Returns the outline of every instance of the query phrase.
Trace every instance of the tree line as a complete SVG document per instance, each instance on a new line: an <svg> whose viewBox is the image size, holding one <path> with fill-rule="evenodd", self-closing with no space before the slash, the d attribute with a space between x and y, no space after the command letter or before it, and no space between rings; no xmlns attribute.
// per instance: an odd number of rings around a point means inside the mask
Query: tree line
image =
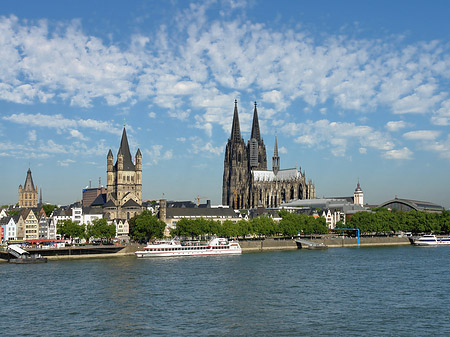
<svg viewBox="0 0 450 337"><path fill-rule="evenodd" d="M59 221L57 225L57 233L61 235L63 238L70 239L85 239L88 241L93 238L97 238L104 239L107 241L109 241L116 236L116 226L113 224L108 224L106 219L97 219L93 220L92 224L84 225L77 222L72 221L71 218L63 221Z"/></svg>
<svg viewBox="0 0 450 337"><path fill-rule="evenodd" d="M285 211L278 212L282 218L281 222L276 222L270 217L262 215L247 221L243 219L235 223L229 220L222 222L204 218L190 219L183 218L178 221L175 228L171 230L170 235L173 237L182 237L199 238L209 236L214 236L230 238L253 236L261 237L266 236L281 235L294 236L300 234L320 234L327 233L327 227L325 219L320 217L316 218L302 214L292 214ZM144 240L148 241L154 238L162 238L164 233L165 223L155 217L148 211L144 212L130 220L130 236L136 240Z"/></svg>
<svg viewBox="0 0 450 337"><path fill-rule="evenodd" d="M346 227L359 228L361 233L385 233L410 232L415 234L420 233L450 233L450 211L444 211L441 213L428 213L414 210L406 212L396 211L390 211L384 208L379 208L371 212L359 212L354 214L351 218Z"/></svg>

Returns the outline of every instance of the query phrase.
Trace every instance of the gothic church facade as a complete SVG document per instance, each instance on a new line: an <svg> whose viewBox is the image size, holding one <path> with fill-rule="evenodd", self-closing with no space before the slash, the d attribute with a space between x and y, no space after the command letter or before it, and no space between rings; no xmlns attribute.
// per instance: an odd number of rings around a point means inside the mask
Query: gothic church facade
<svg viewBox="0 0 450 337"><path fill-rule="evenodd" d="M237 104L236 99L234 110L231 135L227 143L225 151L222 198L222 204L238 209L248 209L262 206L268 208L278 207L281 203L298 199L311 199L316 198L315 187L310 179L307 183L305 173L295 168L280 170L280 159L278 155L277 140L275 136L274 156L272 158L272 170L267 170L267 158L265 145L260 133L256 101L255 103L250 140L246 144L241 136Z"/></svg>

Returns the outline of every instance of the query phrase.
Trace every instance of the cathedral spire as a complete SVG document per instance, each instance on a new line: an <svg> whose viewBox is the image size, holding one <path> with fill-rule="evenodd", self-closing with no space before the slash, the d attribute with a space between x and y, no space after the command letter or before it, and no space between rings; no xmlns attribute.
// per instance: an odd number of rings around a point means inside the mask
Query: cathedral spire
<svg viewBox="0 0 450 337"><path fill-rule="evenodd" d="M277 175L278 172L280 168L280 159L278 155L277 137L275 134L274 155L272 159L272 168L275 175Z"/></svg>
<svg viewBox="0 0 450 337"><path fill-rule="evenodd" d="M252 127L251 135L251 139L256 139L259 143L260 139L261 141L259 124L258 117L257 108L257 104L255 101L254 106L254 111Z"/></svg>
<svg viewBox="0 0 450 337"><path fill-rule="evenodd" d="M134 170L135 168L134 164L133 163L130 151L128 141L125 127L124 126L120 147L118 152L118 156L123 154L123 170L128 171Z"/></svg>
<svg viewBox="0 0 450 337"><path fill-rule="evenodd" d="M241 135L240 130L238 113L237 104L237 100L235 100L235 105L233 119L231 134L230 138L232 142L237 143L241 140Z"/></svg>

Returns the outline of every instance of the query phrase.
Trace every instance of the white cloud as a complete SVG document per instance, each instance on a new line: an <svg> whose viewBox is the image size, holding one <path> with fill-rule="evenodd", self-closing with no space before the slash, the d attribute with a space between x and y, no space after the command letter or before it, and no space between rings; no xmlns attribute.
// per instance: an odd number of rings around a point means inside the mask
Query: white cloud
<svg viewBox="0 0 450 337"><path fill-rule="evenodd" d="M66 167L70 166L70 164L75 163L75 160L70 159L67 159L63 160L58 160L57 162L59 166Z"/></svg>
<svg viewBox="0 0 450 337"><path fill-rule="evenodd" d="M348 145L355 146L370 147L382 151L390 150L395 146L389 136L373 129L372 127L366 126L359 126L353 123L337 122L331 122L327 120L320 120L315 122L309 121L300 124L292 123L288 123L282 127L282 131L293 136L302 134L293 140L298 143L303 144L309 147L328 148L336 156L345 156Z"/></svg>
<svg viewBox="0 0 450 337"><path fill-rule="evenodd" d="M80 131L73 129L74 130L70 130L70 134L72 138L76 138L80 140L86 140L88 139L84 136L83 135Z"/></svg>
<svg viewBox="0 0 450 337"><path fill-rule="evenodd" d="M30 130L28 133L28 138L30 142L35 142L37 139L36 130Z"/></svg>
<svg viewBox="0 0 450 337"><path fill-rule="evenodd" d="M163 145L156 144L158 145L152 145L150 149L144 149L144 153L146 154L145 159L146 160L148 165L154 165L158 164L159 161L164 160L169 160L173 158L173 154L172 150L169 150L163 151Z"/></svg>
<svg viewBox="0 0 450 337"><path fill-rule="evenodd" d="M4 120L19 124L43 127L54 128L60 130L73 130L77 127L89 128L97 131L106 132L118 135L121 135L121 129L117 128L110 122L99 121L91 119L77 119L79 120L65 118L61 114L53 115L46 115L38 113L36 114L28 114L20 113L18 114L13 114L9 116L4 116L3 119Z"/></svg>
<svg viewBox="0 0 450 337"><path fill-rule="evenodd" d="M153 119L154 118L156 118L156 113L154 112L150 112L149 111L148 116Z"/></svg>
<svg viewBox="0 0 450 337"><path fill-rule="evenodd" d="M449 126L450 124L450 100L446 100L441 103L441 107L436 112L434 116L432 116L431 121L433 124L443 126Z"/></svg>
<svg viewBox="0 0 450 337"><path fill-rule="evenodd" d="M187 150L191 153L197 154L200 153L204 153L211 154L215 156L218 156L223 153L223 146L218 146L216 147L212 145L210 141L204 142L200 137L194 136L195 137L190 137L191 147Z"/></svg>
<svg viewBox="0 0 450 337"><path fill-rule="evenodd" d="M411 160L412 158L413 153L406 147L403 148L399 150L391 150L384 153L383 155L386 159L401 160Z"/></svg>
<svg viewBox="0 0 450 337"><path fill-rule="evenodd" d="M388 131L395 132L400 130L410 125L407 122L403 121L389 121L386 125L385 127Z"/></svg>
<svg viewBox="0 0 450 337"><path fill-rule="evenodd" d="M404 138L410 140L433 140L437 138L441 133L440 131L426 130L416 130L418 131L414 131L408 132L404 134L403 135Z"/></svg>
<svg viewBox="0 0 450 337"><path fill-rule="evenodd" d="M279 148L279 153L283 154L287 154L288 152L287 148L283 146Z"/></svg>

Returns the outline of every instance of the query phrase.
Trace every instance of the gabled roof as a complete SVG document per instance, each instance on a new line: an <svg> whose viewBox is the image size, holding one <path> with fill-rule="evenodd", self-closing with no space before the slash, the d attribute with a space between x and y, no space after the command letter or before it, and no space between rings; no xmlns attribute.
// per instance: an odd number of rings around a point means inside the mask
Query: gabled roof
<svg viewBox="0 0 450 337"><path fill-rule="evenodd" d="M124 126L120 147L118 152L118 156L123 154L123 170L126 171L135 171L135 166L133 163L130 151L125 128ZM117 166L117 161L116 164Z"/></svg>
<svg viewBox="0 0 450 337"><path fill-rule="evenodd" d="M104 208L109 207L116 207L116 205L111 198L110 200L103 205Z"/></svg>
<svg viewBox="0 0 450 337"><path fill-rule="evenodd" d="M299 178L302 174L294 168L293 169L289 169L279 170L276 175L272 170L252 170L253 180L254 181L282 181L294 179Z"/></svg>
<svg viewBox="0 0 450 337"><path fill-rule="evenodd" d="M8 224L12 217L13 218L12 216L11 216L7 216L0 219L0 225L4 225Z"/></svg>
<svg viewBox="0 0 450 337"><path fill-rule="evenodd" d="M89 206L103 206L106 202L106 194L99 194L96 198Z"/></svg>
<svg viewBox="0 0 450 337"><path fill-rule="evenodd" d="M132 199L129 199L122 207L126 208L129 207L141 207L141 205L140 205Z"/></svg>

